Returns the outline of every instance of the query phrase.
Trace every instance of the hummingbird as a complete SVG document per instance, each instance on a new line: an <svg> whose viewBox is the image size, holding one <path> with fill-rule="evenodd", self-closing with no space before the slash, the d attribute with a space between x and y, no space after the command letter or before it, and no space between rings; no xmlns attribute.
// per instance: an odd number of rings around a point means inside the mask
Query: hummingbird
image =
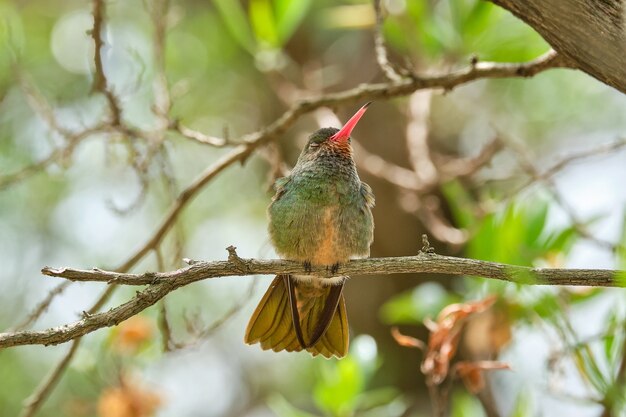
<svg viewBox="0 0 626 417"><path fill-rule="evenodd" d="M310 135L291 173L274 183L275 194L268 209L270 239L280 258L303 262L305 271L310 272L312 265L325 267L333 274L338 272L340 265L352 259L368 257L373 239L374 222L371 210L375 202L371 187L359 179L350 142L353 130L371 103L367 103L356 112L341 129L329 127L322 128ZM314 356L320 354L327 358L344 356L348 353L349 335L343 288L348 277L339 275L331 278L297 274L276 276L254 312L247 327L244 340L248 344L260 343L263 350L307 351Z"/></svg>

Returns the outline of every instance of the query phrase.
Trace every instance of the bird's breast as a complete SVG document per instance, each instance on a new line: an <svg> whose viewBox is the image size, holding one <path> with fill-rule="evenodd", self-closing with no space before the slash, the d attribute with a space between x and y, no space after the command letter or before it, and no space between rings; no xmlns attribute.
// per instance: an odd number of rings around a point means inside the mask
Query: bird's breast
<svg viewBox="0 0 626 417"><path fill-rule="evenodd" d="M339 211L338 207L326 207L322 215L319 228L319 234L320 238L317 247L313 248L310 255L310 263L317 265L332 265L345 262L349 260L351 254L346 249L341 247L340 242L340 233L338 221Z"/></svg>

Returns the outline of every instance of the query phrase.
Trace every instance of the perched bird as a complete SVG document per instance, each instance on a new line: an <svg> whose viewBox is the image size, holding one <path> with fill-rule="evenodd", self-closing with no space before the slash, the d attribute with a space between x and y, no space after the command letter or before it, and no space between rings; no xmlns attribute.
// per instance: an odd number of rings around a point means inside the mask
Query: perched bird
<svg viewBox="0 0 626 417"><path fill-rule="evenodd" d="M323 127L311 135L290 175L275 181L275 194L268 209L270 238L276 251L281 258L303 262L306 271L313 266L325 266L333 273L337 272L340 265L350 259L369 256L374 226L371 209L374 205L374 197L370 187L359 179L350 145L351 133L370 103L366 103L341 129ZM249 344L260 343L263 349L298 351L305 349L314 356L320 354L327 358L334 356L341 358L347 354L349 341L347 316L342 290L347 277L341 276L326 278L309 275L277 275L254 312L246 329L245 342Z"/></svg>

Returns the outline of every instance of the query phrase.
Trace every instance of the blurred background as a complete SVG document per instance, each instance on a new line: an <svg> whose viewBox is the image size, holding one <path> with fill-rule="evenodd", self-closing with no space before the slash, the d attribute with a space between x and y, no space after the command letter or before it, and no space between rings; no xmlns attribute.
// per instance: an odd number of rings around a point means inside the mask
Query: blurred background
<svg viewBox="0 0 626 417"><path fill-rule="evenodd" d="M217 147L189 137L175 124L234 141L274 121L298 99L349 89L364 83L385 82L374 51L375 10L369 1L253 0L107 1L101 68L119 106L122 126L83 133L112 117L110 103L94 86L93 3L84 1L0 0L0 327L4 331L27 328L42 329L75 321L99 298L106 285L95 283L66 284L40 274L42 266L113 269L123 264L151 238L173 201L205 168L229 152L230 146ZM272 276L204 280L170 294L164 302L113 328L86 335L49 398L37 410L37 416L105 417L182 416L429 416L433 406L421 368L421 351L397 345L390 328L425 341L430 333L422 323L447 305L497 295L494 306L467 319L454 361L499 360L512 369L488 371L484 388L449 374L444 401L452 416L609 415L623 409L622 366L626 352L624 290L521 286L471 277L393 275L353 277L345 289L351 330L351 353L342 361L266 351L242 344L245 325ZM413 255L422 247L421 234L427 234L437 253L522 265L587 268L626 268L626 96L578 71L555 69L527 79L478 80L447 92L423 91L374 103L354 132L355 156L362 179L371 185L376 196L374 257ZM220 173L196 194L158 246L131 267L133 272L179 269L183 259L225 260L227 246L235 244L241 257L275 258L267 237L265 209L271 199L271 183L293 165L308 135L322 125L340 126L362 103L305 114L280 138ZM384 0L384 33L391 61L421 73L441 73L468 65L471 55L487 61L525 62L541 55L550 48L533 30L499 7L475 0ZM23 403L69 350L69 344L53 347L31 346L0 350L0 416L20 416ZM120 288L103 305L107 309L130 299L137 288ZM34 310L53 292L54 297L41 316Z"/></svg>

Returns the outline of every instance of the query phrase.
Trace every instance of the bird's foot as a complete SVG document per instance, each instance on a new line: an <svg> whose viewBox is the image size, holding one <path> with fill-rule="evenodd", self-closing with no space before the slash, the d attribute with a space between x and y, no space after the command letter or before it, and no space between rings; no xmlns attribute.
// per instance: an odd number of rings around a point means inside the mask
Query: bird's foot
<svg viewBox="0 0 626 417"><path fill-rule="evenodd" d="M312 265L310 261L304 261L303 263L303 267L305 272L310 273L312 270Z"/></svg>
<svg viewBox="0 0 626 417"><path fill-rule="evenodd" d="M333 274L337 273L340 267L340 263L338 262L330 266L330 272Z"/></svg>

